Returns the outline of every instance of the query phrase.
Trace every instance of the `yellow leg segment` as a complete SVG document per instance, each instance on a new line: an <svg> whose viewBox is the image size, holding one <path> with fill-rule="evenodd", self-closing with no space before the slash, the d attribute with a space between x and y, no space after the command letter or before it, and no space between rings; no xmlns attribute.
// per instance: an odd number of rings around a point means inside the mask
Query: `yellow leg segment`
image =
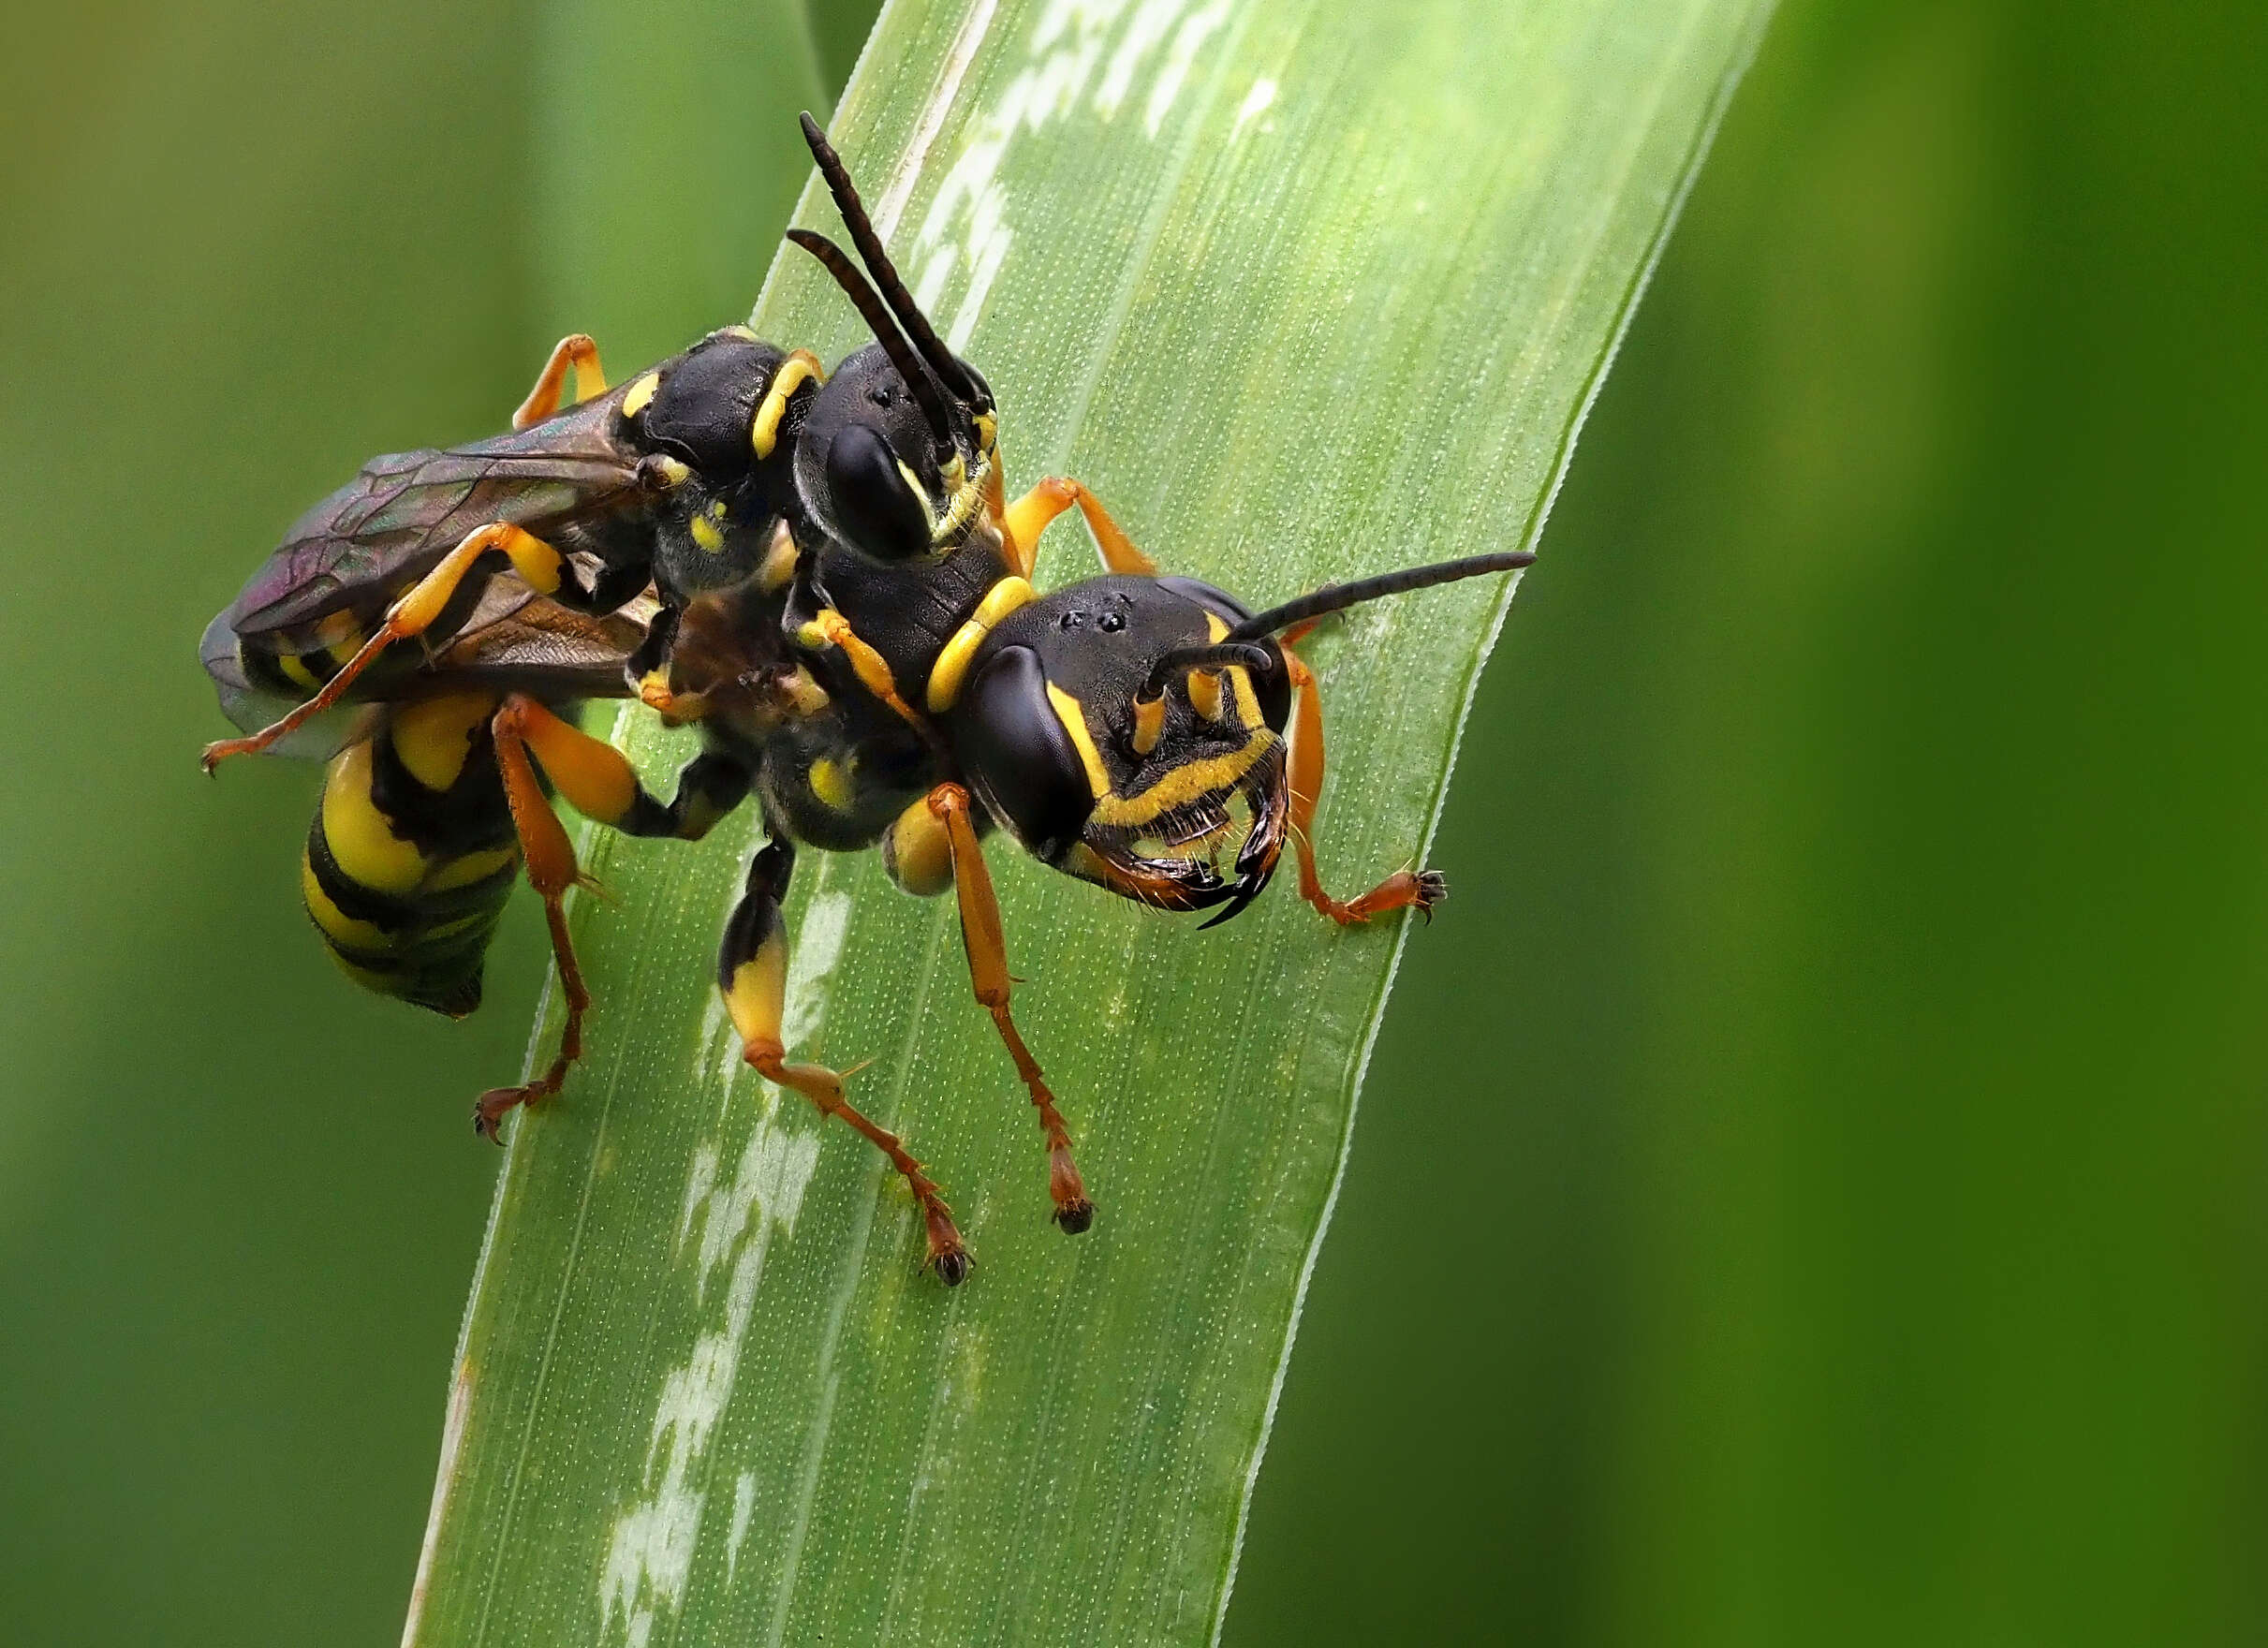
<svg viewBox="0 0 2268 1648"><path fill-rule="evenodd" d="M824 1115L838 1117L879 1149L905 1181L923 1211L928 1261L947 1287L966 1279L972 1262L940 1191L895 1135L867 1119L847 1100L842 1074L821 1066L787 1063L780 1033L788 964L788 945L780 907L794 858L785 843L773 842L759 852L751 866L746 893L729 922L719 963L719 988L729 1016L743 1041L744 1060L767 1079L803 1096Z"/></svg>
<svg viewBox="0 0 2268 1648"><path fill-rule="evenodd" d="M529 585L547 596L558 591L565 562L556 550L515 525L495 522L471 531L434 568L393 603L380 627L315 696L258 734L209 743L200 760L209 774L222 759L264 750L342 700L354 681L392 643L420 635L444 612L463 581L484 555L502 552Z"/></svg>
<svg viewBox="0 0 2268 1648"><path fill-rule="evenodd" d="M1003 530L1008 539L1008 557L1014 570L1028 580L1036 565L1039 537L1044 528L1067 509L1076 505L1084 518L1107 566L1112 573L1156 576L1156 565L1137 547L1088 490L1076 480L1053 477L1043 478L1025 494L1006 508L1002 514Z"/></svg>
<svg viewBox="0 0 2268 1648"><path fill-rule="evenodd" d="M585 817L609 827L622 823L637 804L641 789L634 769L619 750L566 721L532 699L515 698L515 730L560 795Z"/></svg>
<svg viewBox="0 0 2268 1648"><path fill-rule="evenodd" d="M966 957L975 995L993 1019L1037 1110L1050 1158L1050 1190L1056 1222L1068 1233L1081 1233L1092 1225L1095 1211L1073 1159L1069 1136L1041 1070L1010 1020L1011 980L1007 964L1004 932L994 889L970 815L967 791L949 782L931 790L926 804L947 831Z"/></svg>
<svg viewBox="0 0 2268 1648"><path fill-rule="evenodd" d="M846 618L836 611L828 607L803 626L798 638L807 648L837 647L846 654L862 687L934 743L935 735L926 719L915 712L898 694L890 668L879 653L857 634Z"/></svg>
<svg viewBox="0 0 2268 1648"><path fill-rule="evenodd" d="M548 715L531 699L516 695L507 699L492 722L493 744L529 879L542 900L567 1007L567 1018L558 1052L543 1076L522 1086L491 1090L480 1096L476 1107L475 1126L483 1136L497 1140L502 1117L516 1106L533 1103L558 1094L570 1066L582 1055L582 1022L591 1004L567 928L563 900L567 889L583 881L569 839L545 796L529 761L527 731L530 711Z"/></svg>
<svg viewBox="0 0 2268 1648"><path fill-rule="evenodd" d="M605 391L607 386L596 345L589 335L578 333L564 337L555 346L530 392L511 419L514 431L525 429L552 416L560 405L566 375L571 366L576 378L575 405Z"/></svg>
<svg viewBox="0 0 2268 1648"><path fill-rule="evenodd" d="M1375 916L1409 906L1427 914L1446 894L1446 884L1436 871L1400 871L1352 901L1337 901L1324 890L1318 876L1310 831L1324 775L1324 743L1318 688L1313 674L1289 645L1282 647L1296 697L1287 755L1287 781L1290 789L1289 826L1299 860L1302 895L1321 914L1343 926L1367 921Z"/></svg>

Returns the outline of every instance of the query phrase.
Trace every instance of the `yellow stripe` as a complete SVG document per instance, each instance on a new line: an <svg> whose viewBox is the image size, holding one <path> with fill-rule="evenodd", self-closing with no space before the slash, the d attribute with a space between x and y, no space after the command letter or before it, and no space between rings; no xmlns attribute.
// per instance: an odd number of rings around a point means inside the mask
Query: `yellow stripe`
<svg viewBox="0 0 2268 1648"><path fill-rule="evenodd" d="M323 890L304 852L302 862L302 891L305 908L316 924L333 943L364 952L384 952L392 949L393 940L387 932L371 923L345 915Z"/></svg>
<svg viewBox="0 0 2268 1648"><path fill-rule="evenodd" d="M426 789L438 793L449 790L463 772L477 728L493 708L495 699L489 694L454 694L414 702L397 712L390 729L395 751L413 777Z"/></svg>
<svg viewBox="0 0 2268 1648"><path fill-rule="evenodd" d="M751 423L751 442L756 456L760 460L769 458L776 446L778 428L791 395L806 382L825 382L825 375L816 356L800 349L791 353L777 372Z"/></svg>
<svg viewBox="0 0 2268 1648"><path fill-rule="evenodd" d="M415 846L397 837L371 800L372 749L367 742L353 744L333 759L327 778L320 816L326 842L341 872L351 881L374 891L402 896L416 891L425 876L426 862Z"/></svg>
<svg viewBox="0 0 2268 1648"><path fill-rule="evenodd" d="M303 688L312 695L320 691L322 683L306 669L298 655L287 653L280 653L275 655L276 666L287 678Z"/></svg>
<svg viewBox="0 0 2268 1648"><path fill-rule="evenodd" d="M1081 701L1051 683L1046 684L1051 705L1081 756L1092 791L1097 801L1097 817L1111 793L1111 784L1097 750L1087 728Z"/></svg>
<svg viewBox="0 0 2268 1648"><path fill-rule="evenodd" d="M1145 825L1166 812L1231 787L1279 741L1274 732L1263 728L1252 733L1240 750L1176 767L1151 787L1131 798L1099 797L1092 821L1110 827L1134 828Z"/></svg>
<svg viewBox="0 0 2268 1648"><path fill-rule="evenodd" d="M505 846L470 853L452 860L436 869L421 890L428 893L438 893L456 890L478 882L516 862L521 852L516 842Z"/></svg>
<svg viewBox="0 0 2268 1648"><path fill-rule="evenodd" d="M621 405L622 415L626 418L633 417L642 411L655 396L660 381L658 373L648 372L638 379L626 394Z"/></svg>
<svg viewBox="0 0 2268 1648"><path fill-rule="evenodd" d="M1010 613L1038 598L1033 586L1022 577L1010 576L996 581L984 596L975 613L960 628L941 651L926 687L926 703L931 714L945 714L957 699L971 659L993 627Z"/></svg>
<svg viewBox="0 0 2268 1648"><path fill-rule="evenodd" d="M330 614L317 625L317 635L325 644L325 649L334 664L343 668L361 647L365 638L359 624L351 612L341 611Z"/></svg>

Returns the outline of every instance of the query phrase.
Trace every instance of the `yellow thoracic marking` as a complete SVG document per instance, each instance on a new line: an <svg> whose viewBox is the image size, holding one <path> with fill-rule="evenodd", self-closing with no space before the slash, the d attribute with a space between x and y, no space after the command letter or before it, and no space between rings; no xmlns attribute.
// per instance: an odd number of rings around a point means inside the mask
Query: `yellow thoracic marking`
<svg viewBox="0 0 2268 1648"><path fill-rule="evenodd" d="M690 523L691 536L698 547L707 553L714 554L724 547L725 536L721 523L726 513L726 507L721 500L694 515Z"/></svg>
<svg viewBox="0 0 2268 1648"><path fill-rule="evenodd" d="M1162 735L1165 720L1165 699L1162 692L1153 699L1135 699L1135 725L1133 747L1136 755L1146 757L1155 749Z"/></svg>
<svg viewBox="0 0 2268 1648"><path fill-rule="evenodd" d="M659 455L654 461L666 486L672 489L682 485L689 478L691 472L690 467L681 461L666 455Z"/></svg>
<svg viewBox="0 0 2268 1648"><path fill-rule="evenodd" d="M1025 579L1013 575L996 581L983 597L976 611L941 651L930 675L926 690L926 703L931 714L945 714L956 700L972 657L994 625L1009 614L1038 598L1035 590Z"/></svg>
<svg viewBox="0 0 2268 1648"><path fill-rule="evenodd" d="M751 423L751 440L754 452L759 460L769 458L776 446L779 426L791 395L806 382L823 383L826 377L818 360L811 352L800 349L792 352L779 368Z"/></svg>
<svg viewBox="0 0 2268 1648"><path fill-rule="evenodd" d="M374 891L403 896L415 891L424 877L427 864L415 846L397 837L371 799L372 748L368 741L353 744L334 758L328 775L320 814L325 839L335 862L348 880Z"/></svg>
<svg viewBox="0 0 2268 1648"><path fill-rule="evenodd" d="M1111 794L1110 780L1086 724L1081 701L1050 682L1047 690L1052 707L1081 757L1091 789L1100 806Z"/></svg>
<svg viewBox="0 0 2268 1648"><path fill-rule="evenodd" d="M1192 670L1186 681L1188 695L1192 705L1199 714L1208 720L1218 721L1221 717L1221 684L1218 673L1212 670Z"/></svg>
<svg viewBox="0 0 2268 1648"><path fill-rule="evenodd" d="M487 694L453 694L412 703L397 713L390 730L395 751L412 776L425 788L438 793L449 789L462 772L476 728L493 708L494 700Z"/></svg>
<svg viewBox="0 0 2268 1648"><path fill-rule="evenodd" d="M327 936L338 945L365 953L382 953L392 949L392 936L376 925L345 915L324 891L307 857L302 853L302 886L303 903L312 920Z"/></svg>
<svg viewBox="0 0 2268 1648"><path fill-rule="evenodd" d="M1091 821L1113 828L1138 828L1151 822L1164 813L1229 787L1244 776L1259 759L1278 743L1277 735L1264 727L1251 733L1244 746L1227 754L1177 766L1149 788L1130 798L1100 797Z"/></svg>
<svg viewBox="0 0 2268 1648"><path fill-rule="evenodd" d="M430 893L448 891L477 883L516 862L521 853L517 842L504 846L469 853L450 861L434 873L421 890Z"/></svg>
<svg viewBox="0 0 2268 1648"><path fill-rule="evenodd" d="M729 335L751 342L762 342L759 334L752 328L744 324L733 324L721 329L719 335Z"/></svg>
<svg viewBox="0 0 2268 1648"><path fill-rule="evenodd" d="M637 416L651 403L659 386L660 375L655 372L648 372L636 380L625 396L621 405L622 415L626 418Z"/></svg>
<svg viewBox="0 0 2268 1648"><path fill-rule="evenodd" d="M855 787L851 780L856 759L840 763L830 758L821 758L812 762L807 778L813 793L832 811L846 813L850 810L855 797Z"/></svg>
<svg viewBox="0 0 2268 1648"><path fill-rule="evenodd" d="M311 694L320 692L322 684L303 664L299 655L289 653L280 653L275 655L276 667L286 677Z"/></svg>
<svg viewBox="0 0 2268 1648"><path fill-rule="evenodd" d="M799 714L807 716L816 714L826 709L832 701L830 697L809 673L799 666L787 680L785 690L789 700Z"/></svg>

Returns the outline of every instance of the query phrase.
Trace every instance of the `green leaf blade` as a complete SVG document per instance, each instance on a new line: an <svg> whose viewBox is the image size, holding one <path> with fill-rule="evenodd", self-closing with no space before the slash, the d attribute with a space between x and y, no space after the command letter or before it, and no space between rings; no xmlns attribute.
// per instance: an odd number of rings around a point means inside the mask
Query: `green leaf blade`
<svg viewBox="0 0 2268 1648"><path fill-rule="evenodd" d="M1403 932L1331 930L1284 886L1217 933L1139 910L993 846L1024 1027L1064 1104L1101 1216L1077 1240L1053 1229L1031 1110L968 987L950 900L920 904L890 890L874 860L803 853L792 905L791 1052L864 1069L852 1094L944 1181L980 1268L951 1294L921 1273L919 1219L875 1152L745 1071L710 990L714 947L755 835L741 819L696 847L591 840L585 860L622 903L581 907L576 927L599 1005L567 1101L517 1128L475 1295L411 1641L1206 1641L1218 1626L1244 1503ZM1533 541L1587 402L1761 8L1731 0L1625 7L1528 6L1462 17L1378 6L1046 7L895 6L882 20L834 125L907 277L1000 392L1011 488L1057 471L1085 479L1159 562L1264 604L1335 577ZM1500 585L1443 588L1360 611L1314 642L1332 753L1318 839L1326 881L1348 893L1418 855L1438 807L1465 704L1510 593ZM800 257L777 263L754 324L834 359L861 340L840 296ZM685 745L626 715L625 743L663 787ZM1092 552L1070 523L1042 547L1042 586L1087 574ZM1474 979L1475 1011L1518 981ZM801 221L832 227L807 190Z"/></svg>

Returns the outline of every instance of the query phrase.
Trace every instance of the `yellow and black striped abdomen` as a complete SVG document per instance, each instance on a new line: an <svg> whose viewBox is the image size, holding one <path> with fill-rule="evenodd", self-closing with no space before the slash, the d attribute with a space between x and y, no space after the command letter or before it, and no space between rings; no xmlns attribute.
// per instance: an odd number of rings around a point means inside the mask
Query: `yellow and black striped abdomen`
<svg viewBox="0 0 2268 1648"><path fill-rule="evenodd" d="M306 908L331 952L349 975L372 989L457 1018L473 1011L480 1000L483 957L517 875L521 854L494 755L489 721L498 700L489 693L460 693L387 708L369 737L333 758L303 857L302 882Z"/></svg>

